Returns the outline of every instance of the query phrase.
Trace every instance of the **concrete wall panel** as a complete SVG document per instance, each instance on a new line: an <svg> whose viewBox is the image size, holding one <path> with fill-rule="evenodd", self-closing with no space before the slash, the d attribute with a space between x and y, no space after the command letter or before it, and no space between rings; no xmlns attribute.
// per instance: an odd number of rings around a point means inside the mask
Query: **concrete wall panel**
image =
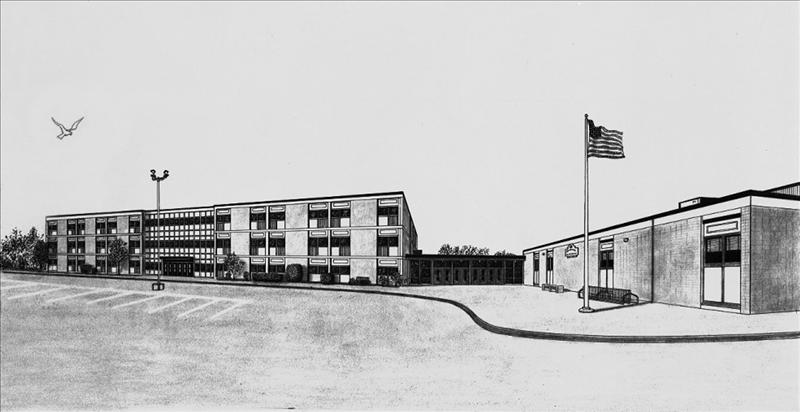
<svg viewBox="0 0 800 412"><path fill-rule="evenodd" d="M65 237L58 237L57 240L57 253L60 254L66 254L67 252L67 238Z"/></svg>
<svg viewBox="0 0 800 412"><path fill-rule="evenodd" d="M66 272L67 270L67 256L63 255L59 255L61 256L57 256L57 271L62 272Z"/></svg>
<svg viewBox="0 0 800 412"><path fill-rule="evenodd" d="M67 223L66 219L59 219L57 222L57 234L60 235L66 235L67 233Z"/></svg>
<svg viewBox="0 0 800 412"><path fill-rule="evenodd" d="M351 278L354 278L358 276L369 277L372 283L376 283L377 277L377 261L374 259L351 259L350 264Z"/></svg>
<svg viewBox="0 0 800 412"><path fill-rule="evenodd" d="M286 228L308 228L308 204L294 204L292 205L287 205L285 213L286 217ZM288 246L288 240L287 242L287 248ZM303 253L304 255L307 251Z"/></svg>
<svg viewBox="0 0 800 412"><path fill-rule="evenodd" d="M351 223L353 227L362 226L373 226L377 225L377 200L353 200L351 203Z"/></svg>
<svg viewBox="0 0 800 412"><path fill-rule="evenodd" d="M308 235L306 231L287 231L285 237L286 235L286 254L296 256L306 256L308 253Z"/></svg>
<svg viewBox="0 0 800 412"><path fill-rule="evenodd" d="M249 255L249 232L241 232L239 233L231 233L231 251L238 256L244 256Z"/></svg>
<svg viewBox="0 0 800 412"><path fill-rule="evenodd" d="M129 225L129 217L127 216L121 216L117 218L117 229L118 227L117 233L128 233Z"/></svg>
<svg viewBox="0 0 800 412"><path fill-rule="evenodd" d="M95 234L96 228L96 223L95 218L86 218L85 221L85 234L89 235L90 234Z"/></svg>
<svg viewBox="0 0 800 412"><path fill-rule="evenodd" d="M231 230L249 230L249 207L236 207L230 209L231 221Z"/></svg>
<svg viewBox="0 0 800 412"><path fill-rule="evenodd" d="M94 236L86 236L85 239L86 254L95 254L96 252L96 241Z"/></svg>
<svg viewBox="0 0 800 412"><path fill-rule="evenodd" d="M353 229L351 232L351 254L354 256L375 256L377 252L377 232L372 229Z"/></svg>

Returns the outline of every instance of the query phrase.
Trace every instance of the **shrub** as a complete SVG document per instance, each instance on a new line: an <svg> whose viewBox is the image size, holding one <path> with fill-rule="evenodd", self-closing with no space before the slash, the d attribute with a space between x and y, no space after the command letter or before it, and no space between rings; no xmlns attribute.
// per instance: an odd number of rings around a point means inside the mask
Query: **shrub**
<svg viewBox="0 0 800 412"><path fill-rule="evenodd" d="M371 281L369 277L357 276L359 277L351 278L348 284L353 285L371 285Z"/></svg>
<svg viewBox="0 0 800 412"><path fill-rule="evenodd" d="M334 275L331 273L325 273L321 275L321 283L326 284L333 284L334 282Z"/></svg>
<svg viewBox="0 0 800 412"><path fill-rule="evenodd" d="M286 277L287 282L302 282L303 278L303 269L302 265L298 264L291 264L287 266Z"/></svg>
<svg viewBox="0 0 800 412"><path fill-rule="evenodd" d="M88 264L84 264L80 266L80 273L85 274L96 274L96 268L94 265Z"/></svg>
<svg viewBox="0 0 800 412"><path fill-rule="evenodd" d="M283 280L284 274L275 272L271 273L257 272L252 274L253 281L260 282L280 282Z"/></svg>

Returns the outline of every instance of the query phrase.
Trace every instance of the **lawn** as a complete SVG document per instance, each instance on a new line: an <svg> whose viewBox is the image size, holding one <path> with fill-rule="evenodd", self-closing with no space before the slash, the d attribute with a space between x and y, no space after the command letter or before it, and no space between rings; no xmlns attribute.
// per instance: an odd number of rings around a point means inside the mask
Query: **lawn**
<svg viewBox="0 0 800 412"><path fill-rule="evenodd" d="M168 284L166 292L246 300L247 304L209 321L220 309L214 305L178 318L192 308L191 301L148 314L169 301L159 299L112 309L116 305L137 299L131 296L86 304L102 295L89 295L51 303L46 301L79 292L71 289L11 300L23 291L4 290L0 304L0 409L25 409L210 408L434 409L699 410L741 409L745 410L798 409L798 341L782 341L725 344L621 345L548 342L493 335L479 328L458 308L441 303L394 297L332 292ZM146 282L37 277L3 274L2 279L39 279L43 282L144 291L150 286Z"/></svg>

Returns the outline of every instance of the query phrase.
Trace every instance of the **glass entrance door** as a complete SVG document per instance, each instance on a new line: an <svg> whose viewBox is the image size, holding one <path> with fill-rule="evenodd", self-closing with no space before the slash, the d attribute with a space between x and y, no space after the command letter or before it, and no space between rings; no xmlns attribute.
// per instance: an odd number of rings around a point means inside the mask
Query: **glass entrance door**
<svg viewBox="0 0 800 412"><path fill-rule="evenodd" d="M598 286L604 288L614 288L614 252L612 248L611 250L600 250L600 257L598 277Z"/></svg>
<svg viewBox="0 0 800 412"><path fill-rule="evenodd" d="M740 304L741 260L740 235L735 234L705 237L704 251L703 290L703 305L714 305L738 308Z"/></svg>

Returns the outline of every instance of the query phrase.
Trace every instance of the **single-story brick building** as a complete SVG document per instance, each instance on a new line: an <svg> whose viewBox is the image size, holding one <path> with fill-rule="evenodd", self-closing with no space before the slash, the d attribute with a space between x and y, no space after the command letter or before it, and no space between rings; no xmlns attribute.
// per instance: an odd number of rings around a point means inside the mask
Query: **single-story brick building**
<svg viewBox="0 0 800 412"><path fill-rule="evenodd" d="M700 197L680 202L677 209L589 232L589 285L602 289L625 289L637 295L640 300L693 307L733 311L745 314L752 314L800 310L800 182L761 191L750 190L718 198ZM577 291L583 287L583 234L525 249L524 283L528 285L563 285L567 290Z"/></svg>

